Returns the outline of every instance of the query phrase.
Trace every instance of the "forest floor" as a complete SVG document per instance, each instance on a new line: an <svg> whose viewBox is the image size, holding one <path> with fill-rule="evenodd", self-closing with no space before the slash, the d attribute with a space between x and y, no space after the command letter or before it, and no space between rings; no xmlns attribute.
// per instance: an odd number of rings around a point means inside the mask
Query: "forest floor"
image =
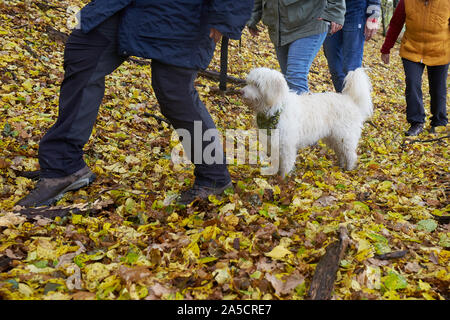
<svg viewBox="0 0 450 320"><path fill-rule="evenodd" d="M81 1L67 0L45 2L4 0L0 5L0 245L0 299L306 299L316 267L329 245L338 240L340 226L348 230L349 244L340 262L331 298L339 300L364 299L448 299L450 282L449 185L449 127L442 128L434 135L425 130L419 137L404 137L408 126L405 118L404 75L396 44L389 66L380 61L381 33L366 44L364 61L373 85L374 116L364 127L358 150L358 167L345 173L336 164L336 156L322 143L299 151L295 171L286 180L260 174L263 164L229 164L235 191L187 206L174 205L173 198L193 183L193 165L173 164L170 153L178 143L171 127L148 114L161 116L151 85L150 65L127 61L106 79L106 91L94 131L85 149L85 160L98 177L91 186L65 195L53 209L56 216L22 215L14 204L32 189L36 182L17 175L21 171L38 169L37 153L39 140L56 120L60 84L63 78L64 35L70 32L65 25L73 6L82 6ZM238 84L229 84L227 93L220 92L216 81L201 77L196 80L196 88L221 132L231 129L254 130L254 116L241 100ZM229 75L243 80L254 67L279 68L266 31L253 39L245 29L241 41L229 41ZM309 77L311 92L333 91L326 61L321 51L315 60ZM219 71L219 45L209 69ZM428 84L424 74L424 91L426 111L429 117ZM238 142L249 148L249 143L238 137Z"/></svg>

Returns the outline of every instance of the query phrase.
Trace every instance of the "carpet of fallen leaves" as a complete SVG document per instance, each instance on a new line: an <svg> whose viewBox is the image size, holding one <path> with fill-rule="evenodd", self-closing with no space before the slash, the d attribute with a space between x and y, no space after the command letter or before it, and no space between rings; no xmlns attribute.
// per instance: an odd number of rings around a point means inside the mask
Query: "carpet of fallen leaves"
<svg viewBox="0 0 450 320"><path fill-rule="evenodd" d="M58 91L63 75L64 33L69 33L66 22L75 6L82 6L81 1L69 0L52 1L4 0L0 6L0 260L4 262L0 274L0 299L306 299L315 267L329 244L338 240L338 227L344 224L349 232L350 244L340 263L332 299L448 299L450 280L450 239L448 219L449 209L449 156L448 139L429 140L448 135L448 126L433 136L426 131L414 139L403 136L408 126L405 119L404 78L397 43L390 66L381 64L379 50L383 40L381 34L366 44L364 65L369 68L373 86L374 116L364 128L358 151L358 169L345 173L336 166L336 156L321 144L300 151L295 172L284 182L273 176L261 176L259 165L229 165L236 191L185 207L173 205L173 197L193 182L192 165L173 165L170 152L177 143L169 126L147 114L160 115L151 85L151 66L128 61L107 78L105 96L94 132L86 147L86 161L99 178L90 187L64 195L57 206L71 209L66 216L51 218L27 218L15 213L14 203L30 191L36 182L16 175L18 171L38 169L37 154L39 140L57 118ZM242 103L237 85L229 84L226 95L219 91L217 82L199 76L195 86L220 129L253 129L253 116ZM245 29L241 42L230 40L229 75L243 80L251 68L263 66L279 69L266 32L253 39ZM324 55L320 51L310 73L311 92L333 91ZM219 47L209 69L219 70ZM429 111L429 99L425 93L425 105ZM424 93L429 90L424 76ZM386 259L386 253L393 253L393 258Z"/></svg>

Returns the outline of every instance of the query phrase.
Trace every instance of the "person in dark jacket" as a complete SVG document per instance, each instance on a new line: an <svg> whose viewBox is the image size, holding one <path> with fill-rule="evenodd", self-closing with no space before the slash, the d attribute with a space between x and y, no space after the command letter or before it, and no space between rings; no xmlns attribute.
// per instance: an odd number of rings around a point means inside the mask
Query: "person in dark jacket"
<svg viewBox="0 0 450 320"><path fill-rule="evenodd" d="M342 29L334 34L328 35L323 44L323 48L336 92L342 92L344 79L348 72L361 67L363 59L363 53L364 43L372 38L378 29L381 10L380 5L380 0L345 0L346 5L345 22Z"/></svg>
<svg viewBox="0 0 450 320"><path fill-rule="evenodd" d="M91 134L104 93L106 76L115 70L131 55L152 59L152 85L162 113L177 131L181 129L190 134L190 141L182 141L186 152L194 163L195 182L191 188L183 192L177 202L187 205L197 197L204 198L211 194L219 194L232 185L222 148L215 148L214 159L224 159L212 163L203 159L202 152L210 142L204 142L202 138L194 140L194 132L212 130L217 130L209 113L199 97L194 85L198 69L206 69L213 55L216 43L223 35L233 39L239 39L241 32L250 16L254 0L193 0L189 1L175 0L93 0L80 11L80 28L72 32L66 44L64 56L65 76L60 89L59 114L56 122L40 141L39 150L40 179L31 193L19 201L17 205L32 207L52 204L61 198L65 192L78 189L94 182L95 176L83 160L83 148Z"/></svg>

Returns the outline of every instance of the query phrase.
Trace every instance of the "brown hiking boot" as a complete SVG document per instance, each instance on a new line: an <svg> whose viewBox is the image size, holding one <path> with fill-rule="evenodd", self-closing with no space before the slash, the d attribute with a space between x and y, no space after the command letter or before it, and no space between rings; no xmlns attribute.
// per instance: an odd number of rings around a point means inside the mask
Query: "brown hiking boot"
<svg viewBox="0 0 450 320"><path fill-rule="evenodd" d="M85 167L74 173L68 176L60 178L44 178L39 180L33 190L28 195L17 202L16 205L27 207L49 206L58 201L67 192L77 190L90 184L95 180L96 176L86 165Z"/></svg>
<svg viewBox="0 0 450 320"><path fill-rule="evenodd" d="M222 194L225 190L229 188L233 189L232 181L224 186L215 188L201 186L195 185L191 188L182 192L177 200L177 204L187 205L197 199L207 199L209 195L217 195Z"/></svg>

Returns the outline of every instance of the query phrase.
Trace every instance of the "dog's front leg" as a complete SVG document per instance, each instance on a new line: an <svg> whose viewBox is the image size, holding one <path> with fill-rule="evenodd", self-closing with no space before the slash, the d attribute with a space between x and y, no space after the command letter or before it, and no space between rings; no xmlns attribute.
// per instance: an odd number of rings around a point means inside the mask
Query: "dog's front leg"
<svg viewBox="0 0 450 320"><path fill-rule="evenodd" d="M280 146L280 164L279 175L283 178L285 178L293 169L295 165L295 162L297 153L297 149L292 144L282 143Z"/></svg>

